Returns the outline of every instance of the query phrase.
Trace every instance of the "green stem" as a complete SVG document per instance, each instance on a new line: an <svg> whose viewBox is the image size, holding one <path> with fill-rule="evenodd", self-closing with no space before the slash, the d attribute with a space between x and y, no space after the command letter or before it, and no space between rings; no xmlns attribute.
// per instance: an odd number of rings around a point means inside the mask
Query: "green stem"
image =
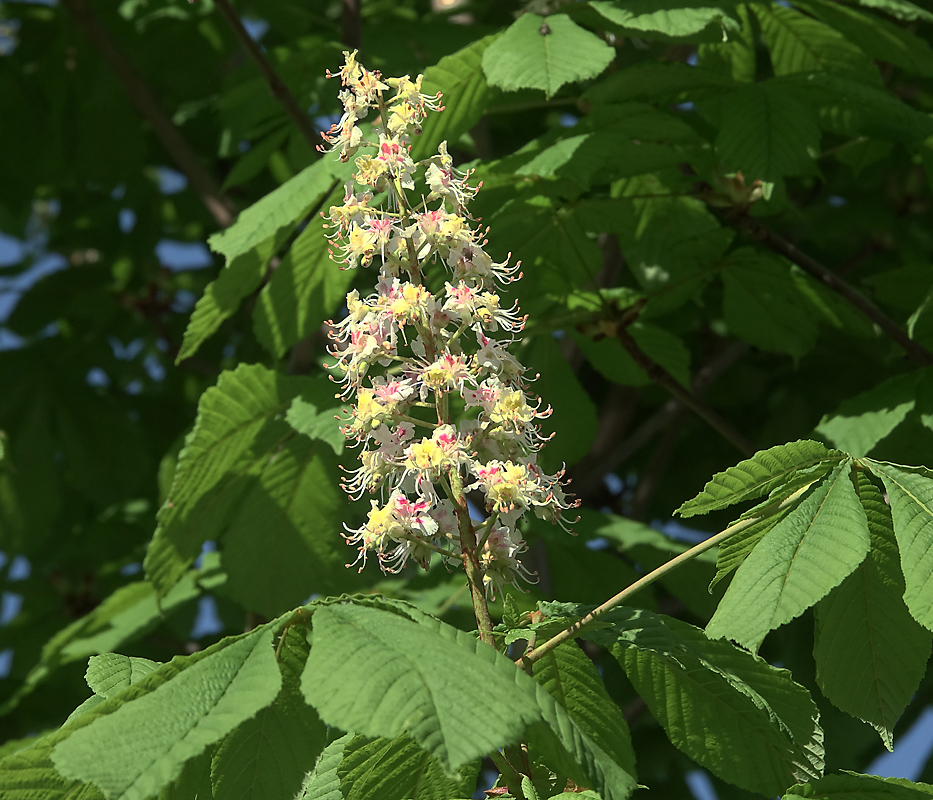
<svg viewBox="0 0 933 800"><path fill-rule="evenodd" d="M769 514L740 520L719 533L680 554L638 580L564 630L530 652L517 659L515 663L526 671L534 662L561 644L573 638L583 629L611 609L621 604L642 589L654 583L682 564L688 562L742 530L759 521L765 516L771 516L797 500L815 481L812 481L769 509Z"/></svg>
<svg viewBox="0 0 933 800"><path fill-rule="evenodd" d="M517 800L526 800L521 788L522 776L511 765L505 755L495 750L488 755L500 773L505 779L508 790Z"/></svg>
<svg viewBox="0 0 933 800"><path fill-rule="evenodd" d="M467 576L480 640L494 647L494 640L492 632L492 623L485 595L483 583L483 574L476 555L476 537L470 517L459 471L455 468L449 471L449 480L452 500L454 504L458 523L462 559Z"/></svg>

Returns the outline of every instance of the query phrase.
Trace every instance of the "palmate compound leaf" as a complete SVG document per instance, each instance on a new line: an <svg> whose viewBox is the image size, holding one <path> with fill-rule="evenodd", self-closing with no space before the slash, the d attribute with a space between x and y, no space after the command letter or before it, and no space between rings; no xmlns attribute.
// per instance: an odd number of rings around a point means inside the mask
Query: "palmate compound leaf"
<svg viewBox="0 0 933 800"><path fill-rule="evenodd" d="M823 768L822 731L818 723L819 712L805 688L793 682L789 671L777 668L723 640L711 640L697 627L642 609L619 607L600 617L601 626L584 630L583 636L609 648L674 745L719 778L751 791L773 796L782 793L788 785L820 776Z"/></svg>
<svg viewBox="0 0 933 800"><path fill-rule="evenodd" d="M754 651L770 631L793 619L820 600L854 571L866 556L871 545L866 514L852 481L851 460L846 459L810 491L800 504L766 534L739 568L707 628L709 638L729 638Z"/></svg>
<svg viewBox="0 0 933 800"><path fill-rule="evenodd" d="M544 689L497 651L463 632L416 612L386 606L382 608L352 604L333 604L315 611L312 649L302 679L302 691L327 724L368 736L394 738L404 731L448 770L454 769L498 747L518 741L524 731L547 762L582 783L598 789L605 800L626 800L635 789L635 779ZM409 619L395 615L401 610Z"/></svg>
<svg viewBox="0 0 933 800"><path fill-rule="evenodd" d="M304 777L325 745L326 730L315 711L306 704L300 690L300 678L309 650L304 628L287 628L278 651L278 662L282 680L282 688L273 703L242 723L222 741L212 759L210 768L213 800L274 800L278 798L292 798L299 790Z"/></svg>
<svg viewBox="0 0 933 800"><path fill-rule="evenodd" d="M259 365L242 365L221 375L216 386L201 395L196 423L181 453L168 497L158 515L159 525L148 549L145 564L148 577L162 595L182 577L207 540L217 541L228 580L223 590L235 593L239 602L270 617L301 602L311 590L327 594L354 586L358 573L344 569L347 554L339 533L347 499L340 489L336 460L330 443L300 435L282 418L296 397L303 397L321 412L333 405L333 385L324 377L285 377Z"/></svg>
<svg viewBox="0 0 933 800"><path fill-rule="evenodd" d="M933 630L933 474L929 470L903 467L864 458L864 463L881 478L887 491L905 584L904 600L913 618L927 629Z"/></svg>
<svg viewBox="0 0 933 800"><path fill-rule="evenodd" d="M820 443L808 440L802 440L760 451L750 458L714 476L697 496L681 505L676 513L684 517L688 517L715 511L746 500L754 499L773 492L779 487L792 481L796 473L813 470L810 476L814 479L828 472L844 458L844 453L828 449Z"/></svg>
<svg viewBox="0 0 933 800"><path fill-rule="evenodd" d="M273 649L271 627L266 626L198 654L199 658L173 660L128 689L75 719L75 724L88 723L54 746L52 760L59 773L66 778L96 784L108 800L146 800L179 776L185 764L274 701L282 684Z"/></svg>
<svg viewBox="0 0 933 800"><path fill-rule="evenodd" d="M827 775L816 780L791 787L784 795L785 800L795 800L802 797L812 800L927 800L933 793L933 786L922 783L917 783L901 778L888 778L845 771L841 774Z"/></svg>
<svg viewBox="0 0 933 800"><path fill-rule="evenodd" d="M486 49L482 59L483 69L490 84L507 91L529 88L543 90L549 99L566 83L593 78L600 74L614 58L614 51L598 36L580 27L567 14L556 14L543 18L531 12L521 16L495 41Z"/></svg>
<svg viewBox="0 0 933 800"><path fill-rule="evenodd" d="M825 696L840 709L870 724L877 730L888 750L893 750L893 729L925 673L933 636L913 619L903 600L904 580L900 566L890 510L881 493L864 472L859 474L858 492L866 512L871 538L871 549L868 556L848 578L817 605L814 652L817 683Z"/></svg>

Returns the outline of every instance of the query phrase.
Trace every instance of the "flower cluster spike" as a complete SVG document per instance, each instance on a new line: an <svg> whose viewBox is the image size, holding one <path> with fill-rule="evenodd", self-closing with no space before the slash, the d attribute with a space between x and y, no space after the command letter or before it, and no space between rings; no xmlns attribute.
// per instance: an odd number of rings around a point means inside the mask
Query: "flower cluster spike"
<svg viewBox="0 0 933 800"><path fill-rule="evenodd" d="M342 431L360 447L360 465L343 483L353 497L377 493L365 524L344 534L357 549L360 570L373 553L384 571L397 572L411 559L426 568L435 553L449 563L470 557L479 565L487 595L493 596L504 585L535 578L516 557L527 549L516 524L527 511L566 527L565 512L577 505L566 498L561 485L562 472L549 476L537 464L538 452L546 441L534 422L551 414L528 392L524 366L508 350L523 330L526 317L502 302L496 287L521 278L518 263L496 262L487 254L485 234L466 208L481 186L469 186L470 172L458 171L443 142L437 155L415 164L409 147L428 111L442 111L439 95L422 94L422 76L387 79L360 66L353 51L339 72L344 115L322 138L346 162L362 147L370 152L354 159L357 170L346 186L343 205L331 207L326 217L333 259L347 268L376 266L380 272L374 292L363 298L354 290L347 295L347 317L330 324L332 365L344 387L338 396L355 400ZM485 496L486 522L471 522L464 494L475 490ZM370 141L356 124L372 109L378 112ZM429 268L446 270L442 280L428 280ZM375 202L385 195L385 209Z"/></svg>

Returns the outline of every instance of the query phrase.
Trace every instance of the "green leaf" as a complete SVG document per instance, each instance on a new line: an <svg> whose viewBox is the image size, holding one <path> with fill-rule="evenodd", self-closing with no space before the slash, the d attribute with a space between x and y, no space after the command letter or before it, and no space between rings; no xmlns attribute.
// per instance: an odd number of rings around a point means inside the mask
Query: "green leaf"
<svg viewBox="0 0 933 800"><path fill-rule="evenodd" d="M296 431L313 439L317 439L327 443L334 451L338 455L343 452L344 446L346 440L335 418L341 407L333 405L333 398L324 402L324 408L320 409L317 403L321 403L320 396L310 400L300 396L294 398L286 414L285 419Z"/></svg>
<svg viewBox="0 0 933 800"><path fill-rule="evenodd" d="M577 25L565 14L556 14L543 18L533 13L526 13L518 18L508 29L485 50L482 59L483 69L490 84L507 91L529 88L543 90L549 99L566 83L588 79L599 75L613 59L614 51L601 38Z"/></svg>
<svg viewBox="0 0 933 800"><path fill-rule="evenodd" d="M827 25L792 8L774 4L755 3L752 7L761 24L762 33L768 46L775 75L781 76L796 73L826 72L843 75L873 84L879 84L878 71L871 60L859 48L840 33Z"/></svg>
<svg viewBox="0 0 933 800"><path fill-rule="evenodd" d="M737 86L736 81L730 77L710 70L677 62L643 62L619 70L600 80L583 93L582 98L592 103L595 108L605 104L639 100L656 102L662 99L678 100L701 97L707 92L717 94Z"/></svg>
<svg viewBox="0 0 933 800"><path fill-rule="evenodd" d="M533 676L557 701L578 725L583 730L608 754L631 775L635 776L635 759L628 726L620 709L609 695L595 665L576 643L570 642L551 651L534 664Z"/></svg>
<svg viewBox="0 0 933 800"><path fill-rule="evenodd" d="M862 136L909 144L917 144L933 134L933 119L899 99L896 94L845 76L821 72L791 75L776 80L795 89L801 99L805 99L818 110L821 128L853 138Z"/></svg>
<svg viewBox="0 0 933 800"><path fill-rule="evenodd" d="M716 564L716 573L709 586L710 592L724 578L741 565L761 539L799 503L799 500L782 507L780 501L773 503L771 509L760 518L733 534L720 544Z"/></svg>
<svg viewBox="0 0 933 800"><path fill-rule="evenodd" d="M716 141L720 162L730 171L742 171L747 180L777 181L787 176L811 174L815 168L815 158L819 154L820 134L814 113L790 91L773 82L762 82L748 85L726 95L722 101L721 129Z"/></svg>
<svg viewBox="0 0 933 800"><path fill-rule="evenodd" d="M103 698L108 698L118 693L128 686L136 683L162 665L148 659L121 655L114 653L107 653L90 658L85 677L88 685L95 694Z"/></svg>
<svg viewBox="0 0 933 800"><path fill-rule="evenodd" d="M279 670L281 674L282 688L273 703L242 723L231 733L224 738L212 760L213 800L264 800L274 798L293 798L300 788L304 777L324 747L326 730L314 710L306 704L300 690L300 676L310 649L304 629L292 628L286 630L279 654Z"/></svg>
<svg viewBox="0 0 933 800"><path fill-rule="evenodd" d="M848 577L864 559L871 545L866 515L850 476L851 461L847 459L838 464L830 475L823 479L799 505L770 530L740 566L707 629L710 638L729 638L754 651L769 632L800 615Z"/></svg>
<svg viewBox="0 0 933 800"><path fill-rule="evenodd" d="M927 800L933 792L933 787L927 784L917 783L901 778L889 778L848 772L841 774L827 775L821 778L794 786L786 791L784 798L795 798L802 797L814 800Z"/></svg>
<svg viewBox="0 0 933 800"><path fill-rule="evenodd" d="M314 614L314 641L302 680L302 691L327 724L368 736L393 738L405 731L427 752L437 757L446 770L455 769L498 747L517 742L529 722L540 717L532 696L515 690L517 668L492 648L465 633L426 618L420 625L382 610L347 604L320 608Z"/></svg>
<svg viewBox="0 0 933 800"><path fill-rule="evenodd" d="M192 573L186 576L173 587L160 603L152 584L146 581L133 582L119 588L88 614L59 631L43 646L39 662L32 668L19 688L0 705L0 714L8 712L61 666L97 654L106 653L137 639L155 627L166 616L198 597L200 592L196 582L196 575Z"/></svg>
<svg viewBox="0 0 933 800"><path fill-rule="evenodd" d="M302 690L328 723L368 735L393 737L405 730L421 747L436 756L447 769L464 764L498 746L518 740L523 730L535 752L550 766L599 791L606 800L626 800L635 788L635 779L542 687L534 682L503 655L469 635L410 609L368 608L359 605L335 604L315 612L312 652L302 679ZM360 598L357 602L378 603L379 599ZM395 615L400 609L410 620Z"/></svg>
<svg viewBox="0 0 933 800"><path fill-rule="evenodd" d="M310 219L260 293L253 312L253 327L257 338L269 353L278 358L291 346L319 330L326 317L334 313L344 302L347 291L356 274L353 270L343 269L329 257L331 242L327 237L323 222L316 214ZM320 208L326 210L343 202L345 195L344 187L329 182L326 187L328 193L319 198Z"/></svg>
<svg viewBox="0 0 933 800"><path fill-rule="evenodd" d="M661 34L665 37L677 38L692 37L705 32L710 33L717 39L727 39L730 33L739 30L740 24L724 7L735 6L734 2L710 3L705 0L676 0L672 2L653 0L628 0L624 2L611 2L607 0L592 0L589 5L604 18L622 29L651 38L652 34Z"/></svg>
<svg viewBox="0 0 933 800"><path fill-rule="evenodd" d="M917 75L927 77L933 76L933 50L924 40L904 29L876 15L870 15L824 0L801 0L796 6L831 26L873 58L884 61Z"/></svg>
<svg viewBox="0 0 933 800"><path fill-rule="evenodd" d="M866 511L871 539L871 549L868 557L845 581L817 605L814 652L817 682L824 695L840 709L870 724L877 729L887 749L893 751L893 729L924 676L933 636L912 618L903 600L904 585L890 511L881 493L864 473L860 473L858 487L861 501Z"/></svg>
<svg viewBox="0 0 933 800"><path fill-rule="evenodd" d="M341 789L340 777L338 771L343 758L345 749L349 742L354 739L354 734L346 734L327 745L318 758L313 770L307 774L300 791L295 795L295 800L346 800L345 796Z"/></svg>
<svg viewBox="0 0 933 800"><path fill-rule="evenodd" d="M338 770L342 800L368 800L375 797L381 800L446 800L450 798L471 796L476 783L478 762L472 762L461 769L462 777L446 774L438 760L423 750L407 735L401 734L393 739L377 739L369 742L363 737L355 737L343 747L343 757Z"/></svg>
<svg viewBox="0 0 933 800"><path fill-rule="evenodd" d="M817 342L818 328L812 314L792 277L789 263L780 258L750 247L743 247L731 253L723 263L723 277L724 289L723 312L730 331L753 346L772 352L786 353L799 358L809 351Z"/></svg>
<svg viewBox="0 0 933 800"><path fill-rule="evenodd" d="M904 600L914 619L926 628L933 631L933 476L925 471L909 471L892 464L866 459L865 462L873 472L881 478L887 490L905 583Z"/></svg>
<svg viewBox="0 0 933 800"><path fill-rule="evenodd" d="M482 59L487 49L498 38L499 34L492 34L442 59L435 65L424 71L423 90L424 94L443 93L444 113L430 113L422 124L422 133L413 142L411 154L416 162L434 154L442 141L455 142L479 121L486 108L491 92L482 68Z"/></svg>
<svg viewBox="0 0 933 800"><path fill-rule="evenodd" d="M52 764L51 757L53 742L51 737L46 737L30 748L0 760L0 795L6 800L102 800L105 796L92 784L82 784L61 775Z"/></svg>
<svg viewBox="0 0 933 800"><path fill-rule="evenodd" d="M820 443L808 440L802 440L760 451L750 458L714 476L695 498L682 504L676 513L684 517L707 513L768 494L791 481L798 472L817 468L810 476L815 480L831 470L844 456L841 452L829 450Z"/></svg>
<svg viewBox="0 0 933 800"><path fill-rule="evenodd" d="M215 332L223 321L232 315L244 298L256 289L265 272L266 265L292 226L325 198L340 183L335 175L344 168L333 165L329 159L321 159L241 213L231 227L210 237L208 243L212 249L225 257L225 266L216 280L209 284L196 306L175 363L193 355L204 341Z"/></svg>
<svg viewBox="0 0 933 800"><path fill-rule="evenodd" d="M522 361L532 370L540 375L533 388L554 411L546 426L546 432L555 431L556 435L549 448L541 452L541 458L547 469L560 467L561 462L574 463L587 453L598 429L598 420L595 405L564 357L557 341L547 334L533 338L521 355Z"/></svg>
<svg viewBox="0 0 933 800"><path fill-rule="evenodd" d="M272 617L304 600L311 591L327 593L353 585L359 578L343 568L346 558L345 545L339 535L347 501L338 486L339 474L331 445L300 435L282 418L296 397L302 397L321 409L331 402L332 384L324 377L284 377L258 365L240 365L235 371L222 373L216 386L202 394L196 422L179 457L171 491L158 516L159 525L146 555L146 572L162 595L183 575L208 539L218 541L222 562L229 579L223 588L249 607Z"/></svg>
<svg viewBox="0 0 933 800"><path fill-rule="evenodd" d="M260 628L200 660L150 692L122 705L110 714L97 717L56 746L51 758L62 776L96 783L109 800L145 800L179 775L185 762L195 757L273 701L282 685L273 651L271 628ZM138 686L146 687L146 679Z"/></svg>
<svg viewBox="0 0 933 800"><path fill-rule="evenodd" d="M792 681L789 671L774 667L727 642L709 640L700 629L648 611L619 607L600 617L605 626L583 635L611 649L654 717L661 723L672 743L713 774L746 790L774 796L792 782L818 777L822 772L822 732L818 724L819 712L806 690Z"/></svg>
<svg viewBox="0 0 933 800"><path fill-rule="evenodd" d="M760 32L752 17L749 4L742 4L737 9L737 15L741 22L741 30L731 32L727 41L703 43L698 49L698 62L702 67L738 82L747 83L756 81L759 56L756 52L759 48Z"/></svg>
<svg viewBox="0 0 933 800"><path fill-rule="evenodd" d="M909 0L854 0L860 6L882 11L898 19L906 21L915 21L920 20L933 23L933 12L924 9ZM853 0L845 0L851 3Z"/></svg>
<svg viewBox="0 0 933 800"><path fill-rule="evenodd" d="M846 401L833 413L824 416L815 430L832 444L856 457L865 456L900 424L914 408L916 402L918 375L912 373L894 377L869 390Z"/></svg>
<svg viewBox="0 0 933 800"><path fill-rule="evenodd" d="M592 366L606 378L621 385L644 386L651 384L651 378L625 349L616 337L607 337L596 339L574 332L573 337ZM690 353L680 338L663 328L638 322L630 326L628 330L632 337L647 356L670 372L683 386L690 386Z"/></svg>

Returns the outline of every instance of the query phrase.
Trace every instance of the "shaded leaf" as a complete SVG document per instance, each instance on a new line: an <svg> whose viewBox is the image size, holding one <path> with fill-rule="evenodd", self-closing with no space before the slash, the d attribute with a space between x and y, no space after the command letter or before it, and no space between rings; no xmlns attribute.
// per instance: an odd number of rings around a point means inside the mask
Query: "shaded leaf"
<svg viewBox="0 0 933 800"><path fill-rule="evenodd" d="M864 473L860 473L858 490L866 512L871 538L871 549L868 557L845 581L817 605L814 656L817 682L824 695L838 708L874 726L888 750L893 750L893 729L925 674L933 637L912 618L903 600L904 580L899 561L890 510L880 492Z"/></svg>
<svg viewBox="0 0 933 800"><path fill-rule="evenodd" d="M831 27L790 7L773 4L756 3L752 6L761 24L761 29L768 46L774 73L779 76L802 72L824 72L840 74L869 83L879 83L878 72L872 61L855 45Z"/></svg>
<svg viewBox="0 0 933 800"><path fill-rule="evenodd" d="M808 352L817 342L818 328L813 316L791 275L790 265L782 259L750 247L743 247L729 254L722 264L724 289L723 312L730 331L748 343L763 350L786 353L798 358Z"/></svg>
<svg viewBox="0 0 933 800"><path fill-rule="evenodd" d="M235 593L240 603L272 616L305 600L312 590L324 593L353 585L360 578L343 568L346 548L339 535L347 501L339 488L337 466L331 446L299 434L282 418L295 398L301 396L320 408L332 402L332 384L325 378L284 377L258 365L244 365L221 375L216 386L202 394L196 423L180 455L169 496L158 515L159 525L147 552L145 567L159 593L163 594L186 572L206 540L218 540L223 566L229 577L223 589Z"/></svg>
<svg viewBox="0 0 933 800"><path fill-rule="evenodd" d="M933 476L927 470L909 471L892 464L866 459L865 462L873 472L881 478L887 490L905 583L904 600L914 619L928 629L933 630Z"/></svg>
<svg viewBox="0 0 933 800"><path fill-rule="evenodd" d="M832 444L856 457L867 455L873 448L902 422L915 405L918 379L916 373L894 377L873 388L845 402L832 414L825 415L815 430Z"/></svg>
<svg viewBox="0 0 933 800"><path fill-rule="evenodd" d="M292 627L286 630L279 654L279 668L283 685L275 700L224 738L213 758L211 768L214 800L272 800L292 797L299 791L303 778L325 745L326 730L314 710L306 704L300 690L300 678L309 650L305 630Z"/></svg>
<svg viewBox="0 0 933 800"><path fill-rule="evenodd" d="M814 113L790 91L773 82L763 82L748 85L728 94L722 99L721 128L716 142L720 160L728 171L742 171L748 180L759 179L772 182L791 175L803 175L813 173L815 157L819 154L820 134Z"/></svg>

